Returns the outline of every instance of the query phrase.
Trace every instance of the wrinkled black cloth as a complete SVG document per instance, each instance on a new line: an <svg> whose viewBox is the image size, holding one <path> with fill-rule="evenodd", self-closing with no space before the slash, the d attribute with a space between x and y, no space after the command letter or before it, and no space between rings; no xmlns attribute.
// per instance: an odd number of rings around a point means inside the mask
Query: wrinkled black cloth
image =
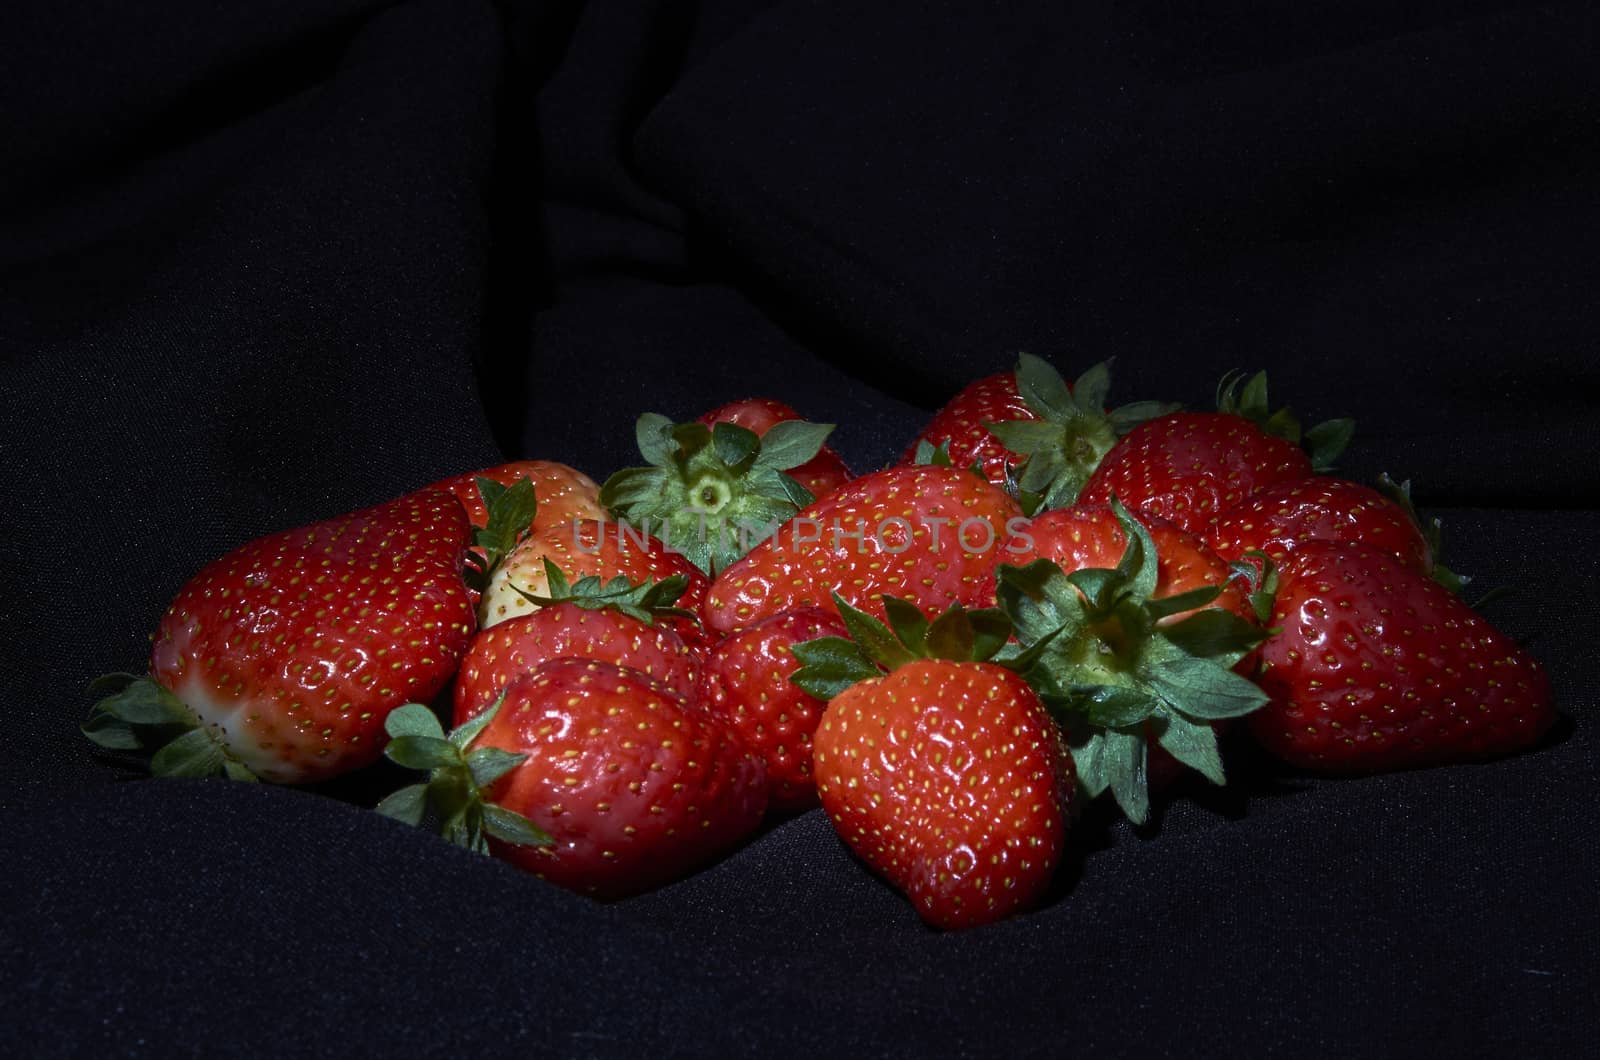
<svg viewBox="0 0 1600 1060"><path fill-rule="evenodd" d="M1592 293L1600 228L1600 86L1592 5L1478 0L1154 3L577 0L113 4L20 2L0 14L0 293L4 734L0 762L0 1052L20 1055L365 1054L1029 1056L1359 1053L1581 1054L1599 1031L1600 874L1593 541L1600 530L1600 309ZM1277 768L1235 741L1228 790L1185 789L1138 832L1095 809L1079 825L1052 897L1040 910L970 933L938 935L847 852L818 811L778 823L707 871L640 898L598 906L367 812L395 775L385 771L315 790L133 779L78 735L92 676L140 666L168 598L204 562L253 537L377 502L446 475L520 456L565 460L598 477L633 461L631 420L648 409L682 419L733 398L770 393L837 427L835 444L858 471L889 462L937 405L967 380L1007 368L1019 349L1047 356L1069 373L1115 356L1115 395L1205 403L1225 370L1261 367L1306 420L1349 413L1360 422L1344 473L1412 477L1422 506L1445 520L1450 565L1511 590L1488 613L1548 664L1566 721L1539 750L1498 762L1335 782Z"/></svg>

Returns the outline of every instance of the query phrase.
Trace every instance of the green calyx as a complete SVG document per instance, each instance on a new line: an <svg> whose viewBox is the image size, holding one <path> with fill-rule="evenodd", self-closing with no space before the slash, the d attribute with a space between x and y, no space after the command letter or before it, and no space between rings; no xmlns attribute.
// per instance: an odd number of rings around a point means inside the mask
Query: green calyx
<svg viewBox="0 0 1600 1060"><path fill-rule="evenodd" d="M116 673L101 677L89 685L90 694L100 696L80 730L99 747L122 756L148 769L153 776L194 778L221 775L239 781L256 782L259 778L242 762L230 755L216 735L173 693L148 676Z"/></svg>
<svg viewBox="0 0 1600 1060"><path fill-rule="evenodd" d="M648 466L619 470L602 485L599 501L618 518L653 534L712 576L770 535L815 497L787 473L815 457L834 426L792 420L776 424L763 436L733 424L719 423L709 428L697 422L674 424L664 416L648 412L637 420L636 437L640 451Z"/></svg>
<svg viewBox="0 0 1600 1060"><path fill-rule="evenodd" d="M1091 798L1108 789L1129 819L1141 824L1148 816L1149 801L1146 777L1148 742L1152 738L1181 762L1218 784L1226 782L1212 721L1245 715L1266 704L1268 696L1231 668L1266 638L1266 632L1213 603L1224 586L1212 586L1153 600L1158 573L1156 548L1148 530L1115 499L1112 504L1128 542L1116 569L1082 569L1068 574L1048 559L997 568L998 605L1016 627L1017 644L1008 649L1032 657L1021 672L1061 723L1070 743L1081 786ZM1270 588L1254 566L1241 563L1237 576L1248 578L1253 601ZM1162 621L1189 610L1196 612L1172 624Z"/></svg>
<svg viewBox="0 0 1600 1060"><path fill-rule="evenodd" d="M384 725L390 739L384 755L401 766L429 772L429 780L397 790L375 806L378 813L417 827L431 826L450 842L480 853L488 853L488 837L517 845L550 846L555 840L524 816L488 801L484 793L495 781L521 764L527 757L495 747L469 748L473 741L494 718L504 697L486 711L447 735L431 710L422 704L407 704L390 713Z"/></svg>
<svg viewBox="0 0 1600 1060"><path fill-rule="evenodd" d="M1411 483L1409 479L1397 483L1388 473L1381 473L1377 481L1377 490L1401 507L1415 524L1421 529L1428 551L1428 572L1431 578L1455 595L1461 596L1467 584L1471 580L1470 576L1455 573L1440 562L1442 551L1442 525L1437 518L1423 519L1416 510L1411 494Z"/></svg>
<svg viewBox="0 0 1600 1060"><path fill-rule="evenodd" d="M984 424L1008 449L1025 457L1014 481L1018 499L1038 497L1037 509L1056 509L1071 504L1098 465L1120 437L1144 421L1177 410L1177 405L1150 401L1133 403L1107 411L1106 404L1110 387L1110 361L1098 363L1083 373L1070 388L1052 365L1039 357L1021 352L1015 374L1018 393L1039 419Z"/></svg>
<svg viewBox="0 0 1600 1060"><path fill-rule="evenodd" d="M819 700L830 700L861 680L878 677L919 658L977 662L992 661L1020 671L1037 656L1006 651L1013 630L1009 619L996 609L970 610L954 605L931 621L914 603L886 594L882 599L888 623L852 606L835 592L834 602L850 637L825 637L793 645L792 652L802 664L791 676L790 681Z"/></svg>
<svg viewBox="0 0 1600 1060"><path fill-rule="evenodd" d="M1267 373L1263 370L1247 378L1242 370L1226 374L1219 384L1216 401L1218 411L1242 417L1253 423L1265 433L1304 447L1316 472L1332 471L1334 462L1345 450L1353 436L1355 425L1354 419L1342 418L1325 421L1305 431L1288 406L1272 411L1268 399Z"/></svg>
<svg viewBox="0 0 1600 1060"><path fill-rule="evenodd" d="M695 617L693 612L674 606L688 586L688 576L680 573L658 581L633 582L624 575L617 575L606 581L595 575L583 576L575 584L547 556L542 560L548 589L544 595L532 594L512 584L511 588L528 601L541 607L569 603L586 610L614 610L652 626L655 618L667 616Z"/></svg>
<svg viewBox="0 0 1600 1060"><path fill-rule="evenodd" d="M527 479L520 479L508 487L486 477L477 477L475 482L487 512L485 526L473 530L472 543L479 551L468 551L464 578L469 586L481 593L486 591L491 575L501 562L529 532L537 511L537 500L533 483Z"/></svg>

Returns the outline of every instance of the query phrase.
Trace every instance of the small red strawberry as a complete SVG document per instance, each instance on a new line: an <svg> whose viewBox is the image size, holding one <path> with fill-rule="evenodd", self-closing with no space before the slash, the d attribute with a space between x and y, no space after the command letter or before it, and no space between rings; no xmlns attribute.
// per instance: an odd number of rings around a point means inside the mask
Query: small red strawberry
<svg viewBox="0 0 1600 1060"><path fill-rule="evenodd" d="M815 459L833 426L789 419L771 424L763 435L729 421L675 424L663 416L647 412L636 423L636 441L647 466L623 469L608 477L599 497L620 521L652 533L709 575L717 573L742 555L816 497L791 474Z"/></svg>
<svg viewBox="0 0 1600 1060"><path fill-rule="evenodd" d="M565 464L543 460L519 460L452 477L434 484L429 489L447 489L462 503L470 523L478 529L486 526L489 514L478 480L487 479L508 489L523 479L532 483L537 500L537 509L528 526L529 530L539 530L580 519L604 519L608 515L598 500L599 486L585 474Z"/></svg>
<svg viewBox="0 0 1600 1060"><path fill-rule="evenodd" d="M460 571L469 531L459 502L443 491L422 491L379 506L255 540L203 568L179 592L156 629L148 678L117 677L96 687L117 691L97 704L83 730L99 745L122 750L155 749L150 768L158 775L198 776L224 772L231 777L297 784L322 780L368 764L382 753L385 716L404 703L432 698L450 678L474 628L472 609Z"/></svg>
<svg viewBox="0 0 1600 1060"><path fill-rule="evenodd" d="M1555 720L1549 681L1540 663L1446 589L1389 552L1361 543L1310 541L1293 551L1282 568L1271 625L1279 630L1263 647L1259 683L1272 702L1250 719L1250 728L1261 745L1289 764L1330 773L1369 772L1485 758L1526 748L1536 742Z"/></svg>
<svg viewBox="0 0 1600 1060"><path fill-rule="evenodd" d="M813 738L817 795L840 836L871 868L907 895L925 922L947 930L989 923L1036 903L1048 887L1062 853L1073 790L1073 764L1057 728L1033 689L1011 668L983 660L1005 645L1009 628L999 614L952 609L930 623L914 605L895 599L887 603L893 630L841 600L835 602L855 641L827 637L794 648L806 664L793 680L819 696L832 697Z"/></svg>
<svg viewBox="0 0 1600 1060"><path fill-rule="evenodd" d="M1038 656L1022 672L1067 730L1081 784L1091 798L1108 789L1129 818L1142 823L1148 812L1148 777L1174 773L1168 756L1219 784L1226 782L1213 728L1261 707L1267 697L1236 671L1264 637L1256 622L1268 600L1237 585L1234 571L1191 535L1155 521L1147 528L1116 503L1111 509L1084 506L1046 513L1018 531L1032 546L1020 555L1021 566L1004 564L997 569L999 607L1014 625L1019 645Z"/></svg>
<svg viewBox="0 0 1600 1060"><path fill-rule="evenodd" d="M1323 469L1343 450L1353 429L1352 420L1334 420L1319 425L1303 434L1311 455L1301 448L1302 430L1287 409L1269 412L1265 373L1258 373L1240 391L1237 379L1226 380L1219 393L1218 413L1176 412L1147 421L1131 431L1108 452L1080 492L1080 504L1106 504L1115 496L1134 511L1162 518L1194 534L1204 534L1211 517L1238 504L1260 489L1279 483L1303 480Z"/></svg>
<svg viewBox="0 0 1600 1060"><path fill-rule="evenodd" d="M599 898L619 898L673 881L729 849L756 828L766 809L766 784L761 761L719 723L636 671L595 660L556 659L510 682L499 704L445 738L428 710L409 707L391 717L389 756L402 765L431 771L430 781L392 794L378 809L386 814L419 825L431 810L448 838L482 850L563 887Z"/></svg>
<svg viewBox="0 0 1600 1060"><path fill-rule="evenodd" d="M1025 457L1005 447L989 429L989 423L1040 420L1040 415L1031 408L1018 391L1014 372L1004 372L980 378L964 387L939 410L902 454L900 464L918 463L918 450L925 445L946 450L953 465L967 467L978 464L984 476L997 485L1005 484L1008 470L1020 466Z"/></svg>
<svg viewBox="0 0 1600 1060"><path fill-rule="evenodd" d="M1020 489L1040 496L1045 507L1055 508L1071 503L1087 478L1120 436L1148 418L1172 411L1176 407L1147 401L1107 411L1105 404L1110 383L1109 362L1094 365L1069 387L1051 364L1023 352L1014 371L981 378L964 388L936 414L900 459L902 464L925 462L928 451L943 448L953 466L976 466L995 485L1006 486L1014 477Z"/></svg>
<svg viewBox="0 0 1600 1060"><path fill-rule="evenodd" d="M953 603L982 604L986 577L999 557L1012 522L1021 520L1021 510L1008 494L969 471L946 466L918 465L886 469L856 479L807 508L718 576L706 596L703 614L707 629L724 634L747 627L776 614L804 606L829 606L835 591L853 605L881 614L880 597L887 592L905 597L930 614L940 612Z"/></svg>
<svg viewBox="0 0 1600 1060"><path fill-rule="evenodd" d="M601 660L642 672L687 700L693 698L700 668L697 655L679 634L658 620L669 617L671 605L687 580L680 575L662 582L632 583L621 577L604 584L592 575L573 584L551 563L546 572L550 595L536 612L518 616L477 634L463 657L453 691L454 723L461 726L488 708L512 680L555 658L576 657Z"/></svg>
<svg viewBox="0 0 1600 1060"><path fill-rule="evenodd" d="M763 437L778 423L804 420L799 412L781 401L758 397L732 402L699 416L699 422L711 429L720 422L735 424ZM824 443L810 460L786 472L819 499L848 481L852 476L840 455Z"/></svg>
<svg viewBox="0 0 1600 1060"><path fill-rule="evenodd" d="M609 521L581 520L531 533L518 544L496 568L479 605L480 624L486 629L517 615L530 613L541 606L527 597L549 597L546 559L572 579L593 575L605 580L621 576L634 583L664 580L681 575L687 583L679 602L692 612L700 608L709 583L703 574L684 558L637 526Z"/></svg>
<svg viewBox="0 0 1600 1060"><path fill-rule="evenodd" d="M701 706L727 723L765 761L770 787L770 808L787 813L817 804L812 768L812 737L825 704L788 680L801 665L791 651L795 644L827 636L844 637L848 631L836 615L821 608L809 607L781 613L721 641L706 658L700 673L698 696Z"/></svg>

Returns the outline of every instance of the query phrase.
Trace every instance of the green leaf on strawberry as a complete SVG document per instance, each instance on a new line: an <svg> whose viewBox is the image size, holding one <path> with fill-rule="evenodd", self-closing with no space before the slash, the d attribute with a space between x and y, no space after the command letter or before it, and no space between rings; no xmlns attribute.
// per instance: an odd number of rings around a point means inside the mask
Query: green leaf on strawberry
<svg viewBox="0 0 1600 1060"><path fill-rule="evenodd" d="M401 788L376 805L376 812L414 826L424 826L431 813L441 834L451 842L481 853L488 853L488 836L513 844L548 846L554 840L526 817L488 802L483 792L498 779L522 763L528 756L489 746L468 750L473 739L491 722L502 704L498 702L447 736L432 710L421 704L406 704L390 714L384 725L390 739L384 755L401 766L430 773L428 781Z"/></svg>
<svg viewBox="0 0 1600 1060"><path fill-rule="evenodd" d="M235 757L229 755L218 738L176 695L150 677L120 673L105 675L89 685L90 694L102 695L79 730L100 748L116 752L129 752L155 776L190 778L223 775L235 780L256 781L256 775Z"/></svg>
<svg viewBox="0 0 1600 1060"><path fill-rule="evenodd" d="M1178 406L1156 402L1140 402L1109 410L1105 408L1110 386L1110 362L1101 362L1087 369L1070 388L1049 361L1021 352L1015 374L1017 391L1038 419L984 424L1006 448L1026 458L1016 478L1019 501L1024 494L1041 498L1035 510L1063 507L1072 503L1099 462L1123 434L1144 421L1175 410Z"/></svg>
<svg viewBox="0 0 1600 1060"><path fill-rule="evenodd" d="M694 612L674 606L688 586L688 575L678 574L657 581L648 579L636 582L621 574L604 581L597 575L583 576L574 584L548 556L542 559L548 590L543 594L528 593L513 583L509 587L526 600L541 607L570 603L585 610L615 610L650 626L656 618L670 615L694 618Z"/></svg>
<svg viewBox="0 0 1600 1060"><path fill-rule="evenodd" d="M656 535L704 571L713 575L740 557L815 498L789 472L815 458L833 427L796 420L774 423L763 436L728 422L675 424L660 414L646 413L636 423L636 440L647 466L619 470L603 484L599 499L617 518Z"/></svg>
<svg viewBox="0 0 1600 1060"><path fill-rule="evenodd" d="M790 677L790 681L816 698L829 701L856 682L885 674L917 660L930 659L964 662L993 662L1020 673L1031 666L1053 637L1055 630L1041 632L1030 649L1022 652L1010 644L1013 628L1010 619L996 609L967 609L955 604L930 621L914 604L886 594L883 598L887 623L857 608L835 592L833 599L850 637L824 637L796 644L790 649L802 665Z"/></svg>
<svg viewBox="0 0 1600 1060"><path fill-rule="evenodd" d="M1071 745L1081 785L1092 798L1109 789L1128 818L1141 823L1149 813L1146 780L1148 741L1153 738L1181 762L1221 784L1222 772L1211 721L1248 714L1266 704L1266 694L1231 669L1266 638L1263 631L1231 612L1208 605L1222 592L1218 585L1155 600L1158 572L1156 547L1147 528L1113 500L1127 543L1116 569L1089 568L1066 574L1049 558L996 570L999 607L1016 629L1017 643L1006 651L1029 658L1022 673L1062 724Z"/></svg>
<svg viewBox="0 0 1600 1060"><path fill-rule="evenodd" d="M508 487L485 476L474 480L487 512L485 526L472 529L472 544L482 551L468 551L463 575L468 585L481 593L486 589L490 577L503 558L527 535L537 513L538 505L534 483L527 478L520 479Z"/></svg>
<svg viewBox="0 0 1600 1060"><path fill-rule="evenodd" d="M1240 371L1226 374L1219 384L1216 401L1218 411L1239 416L1253 423L1268 435L1286 440L1305 449L1315 472L1322 473L1330 471L1353 437L1356 422L1348 417L1329 420L1304 430L1288 406L1275 410L1270 408L1266 371L1260 371L1248 377Z"/></svg>

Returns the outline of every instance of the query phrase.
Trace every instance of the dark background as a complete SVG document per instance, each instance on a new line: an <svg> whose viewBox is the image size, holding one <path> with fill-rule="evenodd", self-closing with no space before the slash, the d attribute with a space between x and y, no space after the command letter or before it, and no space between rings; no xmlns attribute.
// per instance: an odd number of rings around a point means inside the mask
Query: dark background
<svg viewBox="0 0 1600 1060"><path fill-rule="evenodd" d="M1600 529L1596 263L1600 218L1600 85L1592 4L1359 0L1033 3L403 0L137 4L19 2L0 15L0 299L4 728L0 764L0 1050L34 1053L356 1053L1028 1055L1468 1051L1553 1056L1593 1048L1600 937L1593 540ZM942 937L848 856L818 812L782 823L697 877L615 906L597 906L361 810L388 775L319 792L126 778L76 734L91 676L142 665L149 633L169 597L205 561L262 533L333 515L511 455L567 460L598 478L631 459L631 419L648 409L683 418L735 397L771 393L838 427L834 443L859 471L891 460L932 410L967 379L1006 368L1019 348L1050 357L1068 373L1115 354L1117 395L1206 402L1224 370L1262 367L1307 420L1348 413L1360 421L1345 471L1414 477L1420 502L1446 520L1450 565L1516 591L1489 612L1549 665L1567 723L1537 752L1490 764L1330 782L1279 771L1235 746L1232 788L1176 800L1144 834L1091 813L1047 906L989 929Z"/></svg>

